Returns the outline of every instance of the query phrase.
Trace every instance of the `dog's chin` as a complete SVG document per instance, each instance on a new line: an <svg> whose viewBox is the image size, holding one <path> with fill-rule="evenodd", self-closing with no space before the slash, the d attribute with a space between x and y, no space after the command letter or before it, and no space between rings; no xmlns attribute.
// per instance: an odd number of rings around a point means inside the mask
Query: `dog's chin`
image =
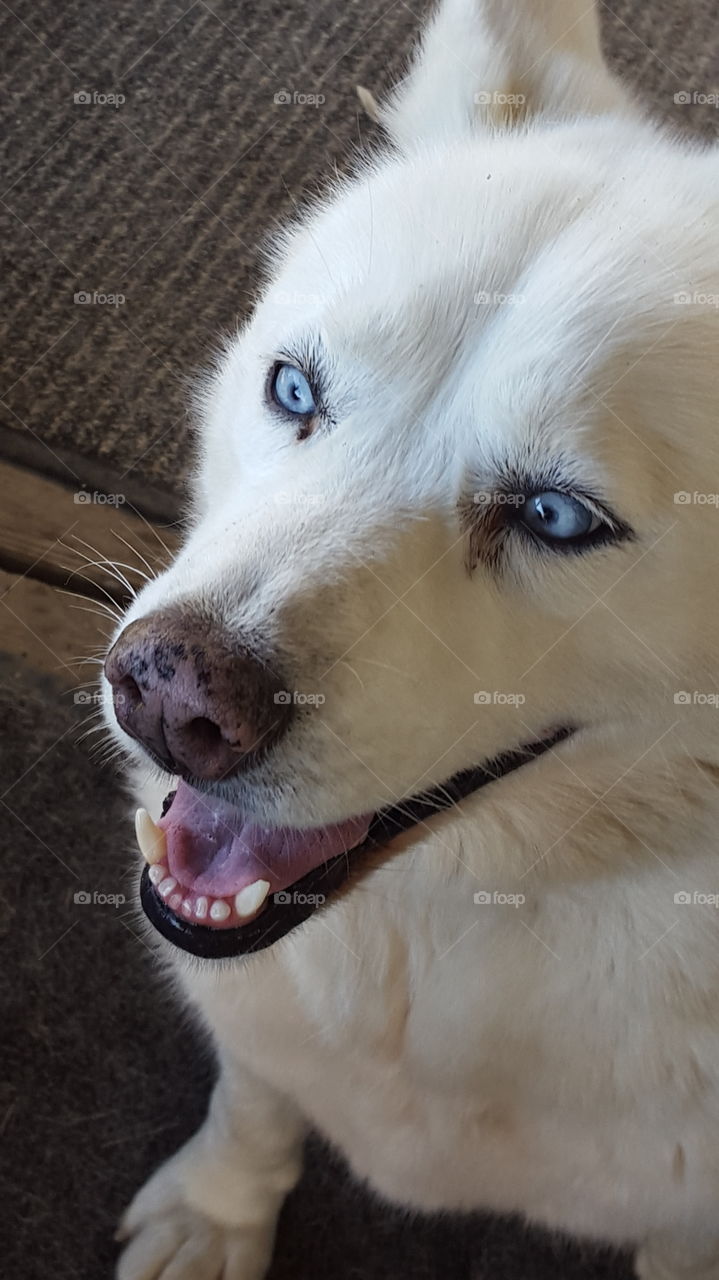
<svg viewBox="0 0 719 1280"><path fill-rule="evenodd" d="M563 724L475 766L460 770L437 786L378 810L351 813L342 819L319 825L264 825L255 821L257 794L251 811L239 799L247 784L231 789L195 786L183 779L167 797L160 823L155 825L144 811L138 811L138 839L147 863L141 879L141 901L146 914L159 933L182 950L206 959L231 958L267 948L306 920L361 873L366 854L389 848L400 834L424 828L430 820L488 784L500 785L503 777L527 765L571 736L575 728Z"/></svg>

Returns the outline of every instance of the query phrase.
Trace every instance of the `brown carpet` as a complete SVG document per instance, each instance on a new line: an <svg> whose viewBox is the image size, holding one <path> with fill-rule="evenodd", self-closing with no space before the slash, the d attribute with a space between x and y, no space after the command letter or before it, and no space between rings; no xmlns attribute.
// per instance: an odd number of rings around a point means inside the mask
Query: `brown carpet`
<svg viewBox="0 0 719 1280"><path fill-rule="evenodd" d="M137 936L128 806L111 773L88 767L87 751L76 739L87 714L54 681L0 655L0 724L14 727L0 739L3 857L0 875L0 1003L2 1007L3 1070L0 1085L0 1270L11 1280L109 1280L116 1250L112 1238L119 1212L150 1171L194 1131L204 1112L212 1070L210 1055L170 997L146 946ZM419 1217L388 1207L350 1179L341 1161L316 1138L309 1143L305 1176L283 1211L271 1280L631 1280L626 1258L527 1229L517 1220L481 1217ZM123 906L75 901L75 894L125 895Z"/></svg>
<svg viewBox="0 0 719 1280"><path fill-rule="evenodd" d="M257 277L258 247L265 234L373 128L358 112L353 87L359 82L380 90L398 73L427 0L159 0L62 0L19 0L0 6L0 43L6 75L0 214L4 292L0 321L6 363L1 386L0 448L63 476L101 483L104 474L151 510L165 514L181 491L188 455L187 380L208 361L215 337L248 311ZM661 116L706 136L716 136L719 113L710 106L676 105L673 94L685 89L706 92L719 87L719 14L714 0L620 0L601 7L609 59ZM283 90L325 95L322 107L276 105L273 96ZM74 303L77 292L125 296L121 305ZM77 95L124 95L124 103L73 101Z"/></svg>

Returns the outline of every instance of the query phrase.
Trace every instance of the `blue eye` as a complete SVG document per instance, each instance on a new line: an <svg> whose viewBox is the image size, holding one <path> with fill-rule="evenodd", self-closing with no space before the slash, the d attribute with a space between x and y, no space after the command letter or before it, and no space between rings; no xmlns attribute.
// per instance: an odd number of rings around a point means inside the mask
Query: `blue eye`
<svg viewBox="0 0 719 1280"><path fill-rule="evenodd" d="M556 491L545 491L527 497L520 510L520 521L533 533L544 541L557 543L580 540L593 533L602 526L603 522L583 503L570 495Z"/></svg>
<svg viewBox="0 0 719 1280"><path fill-rule="evenodd" d="M290 364L279 364L275 370L271 384L271 393L276 403L287 412L297 416L308 417L316 412L317 408L309 381L300 369Z"/></svg>

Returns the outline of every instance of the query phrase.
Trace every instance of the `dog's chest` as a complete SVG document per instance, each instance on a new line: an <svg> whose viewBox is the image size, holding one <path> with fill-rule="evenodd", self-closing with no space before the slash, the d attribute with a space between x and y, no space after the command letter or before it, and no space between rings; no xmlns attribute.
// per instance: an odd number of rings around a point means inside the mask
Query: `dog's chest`
<svg viewBox="0 0 719 1280"><path fill-rule="evenodd" d="M632 1233L641 1207L633 1203L630 1190L640 1185L648 1213L676 1192L677 1146L698 1131L699 1103L689 1119L676 1108L677 1078L686 1068L677 1041L671 1049L665 1089L655 1078L649 1111L643 1097L645 1062L652 1059L655 1077L661 1066L649 1018L631 1008L631 983L624 982L620 1001L613 999L610 976L617 958L592 943L592 930L559 929L561 938L537 935L549 920L527 922L511 905L493 915L452 910L452 928L447 936L435 910L432 926L405 931L374 903L359 911L357 900L349 912L330 911L291 948L251 960L246 971L192 992L220 1038L272 1085L295 1100L306 1116L346 1154L355 1171L392 1199L424 1208L523 1210L532 1217L583 1232ZM661 1038L672 1039L671 1019L662 1013Z"/></svg>

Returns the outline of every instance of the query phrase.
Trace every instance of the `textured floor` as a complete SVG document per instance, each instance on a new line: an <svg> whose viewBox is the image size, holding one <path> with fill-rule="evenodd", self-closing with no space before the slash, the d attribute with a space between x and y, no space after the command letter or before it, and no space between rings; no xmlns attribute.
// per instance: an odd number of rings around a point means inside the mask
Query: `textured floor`
<svg viewBox="0 0 719 1280"><path fill-rule="evenodd" d="M426 0L211 0L96 1L16 0L0 7L0 46L8 80L2 136L0 227L6 300L0 310L0 341L7 360L0 396L0 448L33 448L36 461L66 476L107 468L129 493L141 480L170 493L180 492L188 454L187 379L208 361L217 334L232 328L248 310L257 279L258 245L272 228L372 127L358 116L353 87L359 82L380 90L398 73ZM609 59L661 116L700 133L716 136L719 112L710 106L676 105L673 96L683 90L710 91L719 87L719 14L714 0L620 0L600 5ZM322 106L277 105L273 97L282 91L325 95ZM74 303L76 292L125 297L120 305ZM123 104L73 99L123 94Z"/></svg>
<svg viewBox="0 0 719 1280"><path fill-rule="evenodd" d="M213 1069L210 1056L160 982L145 944L136 937L127 804L111 773L88 767L87 753L76 741L84 715L52 680L0 657L0 723L14 728L0 740L0 776L3 780L3 857L0 875L0 1004L2 1008L3 1082L0 1088L0 1255L3 1275L20 1280L109 1280L115 1251L111 1235L122 1207L152 1168L190 1135L202 1116ZM271 1280L631 1280L625 1259L526 1231L518 1222L495 1219L421 1219L387 1208L350 1180L341 1164L315 1139L310 1143L306 1176L284 1209ZM122 906L75 901L75 894L125 895ZM128 832L128 842L107 832Z"/></svg>

